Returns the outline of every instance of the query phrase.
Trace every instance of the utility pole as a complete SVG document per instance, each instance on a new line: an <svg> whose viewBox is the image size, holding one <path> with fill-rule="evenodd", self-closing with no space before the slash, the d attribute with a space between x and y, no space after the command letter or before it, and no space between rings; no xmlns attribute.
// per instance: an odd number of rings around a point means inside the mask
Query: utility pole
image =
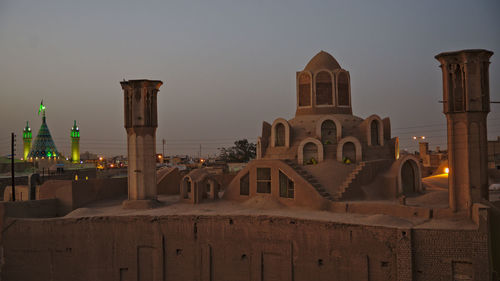
<svg viewBox="0 0 500 281"><path fill-rule="evenodd" d="M200 143L199 148L199 158L201 159L202 150L202 146Z"/></svg>
<svg viewBox="0 0 500 281"><path fill-rule="evenodd" d="M12 131L11 136L11 166L12 184L11 190L12 194L12 200L15 201L16 201L15 196L15 167L14 163L15 149L15 135Z"/></svg>

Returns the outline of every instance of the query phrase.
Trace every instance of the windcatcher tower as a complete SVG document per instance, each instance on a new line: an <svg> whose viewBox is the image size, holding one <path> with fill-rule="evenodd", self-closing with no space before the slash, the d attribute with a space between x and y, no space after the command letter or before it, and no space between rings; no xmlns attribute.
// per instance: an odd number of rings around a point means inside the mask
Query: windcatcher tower
<svg viewBox="0 0 500 281"><path fill-rule="evenodd" d="M483 199L488 199L487 148L487 128L486 119L490 109L488 68L490 63L489 58L493 55L492 51L480 50L466 50L442 53L434 57L440 62L443 76L443 110L447 120L448 143L449 179L449 206L454 211L464 211L470 214L472 204L479 202Z"/></svg>
<svg viewBox="0 0 500 281"><path fill-rule="evenodd" d="M46 159L58 158L59 154L56 147L49 130L46 122L46 118L45 107L42 100L39 109L38 114L42 113L42 123L34 142L30 152L28 156L31 160Z"/></svg>
<svg viewBox="0 0 500 281"><path fill-rule="evenodd" d="M124 92L124 100L125 126L127 133L128 165L128 200L123 203L123 208L149 208L153 207L157 196L156 168L156 148L157 108L157 93L163 81L155 80L129 80L120 83Z"/></svg>
<svg viewBox="0 0 500 281"><path fill-rule="evenodd" d="M26 160L28 159L28 156L31 149L32 137L32 132L30 127L28 121L26 122L26 126L23 130L23 159Z"/></svg>
<svg viewBox="0 0 500 281"><path fill-rule="evenodd" d="M79 128L76 123L76 120L74 120L74 124L71 130L71 149L72 163L79 163L80 161L80 151L79 147L80 135Z"/></svg>

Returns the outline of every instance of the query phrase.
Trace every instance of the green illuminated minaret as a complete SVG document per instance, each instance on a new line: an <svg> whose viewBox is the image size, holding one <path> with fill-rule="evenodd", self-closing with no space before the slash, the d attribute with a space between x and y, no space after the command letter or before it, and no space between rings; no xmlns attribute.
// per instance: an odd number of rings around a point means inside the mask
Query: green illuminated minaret
<svg viewBox="0 0 500 281"><path fill-rule="evenodd" d="M27 160L29 153L31 149L32 135L31 129L29 126L28 122L27 120L26 126L23 131L23 149L24 147L23 154L24 160Z"/></svg>
<svg viewBox="0 0 500 281"><path fill-rule="evenodd" d="M74 122L74 124L71 130L71 140L72 144L71 151L72 159L72 163L79 163L80 161L80 153L79 146L80 134L79 129L76 123L76 119Z"/></svg>

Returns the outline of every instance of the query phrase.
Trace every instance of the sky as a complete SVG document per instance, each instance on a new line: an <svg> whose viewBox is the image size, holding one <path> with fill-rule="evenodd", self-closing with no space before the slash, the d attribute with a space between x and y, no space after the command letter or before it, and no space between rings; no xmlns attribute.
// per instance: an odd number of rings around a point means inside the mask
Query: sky
<svg viewBox="0 0 500 281"><path fill-rule="evenodd" d="M251 1L187 0L179 1L69 0L53 1L0 0L0 157L10 153L10 132L17 134L17 151L22 151L22 130L28 120L35 135L41 123L37 110L42 98L47 110L47 122L59 151L68 155L70 150L70 128L76 119L81 132L81 150L108 156L126 154L126 134L123 124L123 94L119 81L133 79L158 79L164 82L158 94L157 152L162 152L162 139L166 140L166 154L198 154L201 145L202 156L214 155L219 147L229 147L236 139L247 138L254 143L260 134L263 120L271 123L278 117L293 119L296 105L295 72L301 70L316 53L323 50L333 55L344 69L350 71L353 114L364 118L376 113L383 118L390 117L393 136L399 136L402 149L416 150L417 144L411 136L426 136L432 150L435 146L446 147L445 117L442 112L442 91L441 70L434 56L441 52L475 48L487 49L497 53L491 57L490 74L490 94L492 102L500 100L500 0L467 1L463 0L423 1L406 0L354 1ZM500 133L500 104L493 104L488 119L488 138L495 139Z"/></svg>

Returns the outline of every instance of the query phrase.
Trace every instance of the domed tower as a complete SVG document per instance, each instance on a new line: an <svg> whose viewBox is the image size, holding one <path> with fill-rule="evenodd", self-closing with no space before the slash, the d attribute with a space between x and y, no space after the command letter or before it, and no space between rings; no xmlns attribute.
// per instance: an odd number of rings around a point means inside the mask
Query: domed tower
<svg viewBox="0 0 500 281"><path fill-rule="evenodd" d="M79 147L80 135L79 128L76 123L76 120L74 120L74 124L71 130L71 144L72 142L71 149L72 163L79 163L80 161L80 152Z"/></svg>
<svg viewBox="0 0 500 281"><path fill-rule="evenodd" d="M32 134L31 129L29 126L28 120L26 123L26 127L23 130L23 154L24 160L27 160L31 147L32 138Z"/></svg>
<svg viewBox="0 0 500 281"><path fill-rule="evenodd" d="M350 91L350 79L349 72L341 68L339 64L333 56L326 52L320 50L309 62L303 70L296 73L297 89L297 105L296 116L300 115L321 114L352 114Z"/></svg>

